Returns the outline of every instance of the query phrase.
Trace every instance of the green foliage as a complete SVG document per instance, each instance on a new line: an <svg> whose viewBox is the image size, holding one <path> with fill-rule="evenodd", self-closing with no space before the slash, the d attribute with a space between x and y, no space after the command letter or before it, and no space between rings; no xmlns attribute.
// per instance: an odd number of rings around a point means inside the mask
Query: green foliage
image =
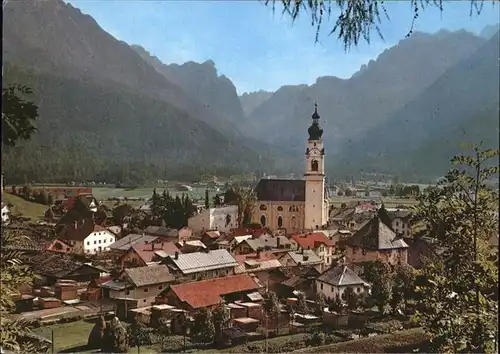
<svg viewBox="0 0 500 354"><path fill-rule="evenodd" d="M104 333L104 337L102 342L101 351L111 353L127 353L129 349L129 340L127 332L117 317L115 317L107 323Z"/></svg>
<svg viewBox="0 0 500 354"><path fill-rule="evenodd" d="M209 192L207 188L205 191L205 209L207 209L207 211L210 207L210 203Z"/></svg>
<svg viewBox="0 0 500 354"><path fill-rule="evenodd" d="M188 219L196 213L196 207L189 197L189 196L183 194L182 197L176 196L174 199L165 189L161 197L154 189L151 201L151 210L154 220L157 221L161 220L168 227L179 229L187 225Z"/></svg>
<svg viewBox="0 0 500 354"><path fill-rule="evenodd" d="M416 208L417 214L425 221L427 232L436 240L436 247L443 251L426 260L423 270L423 284L417 287L418 297L418 310L415 318L432 336L433 349L444 352L493 352L492 341L498 330L497 325L498 307L494 292L490 290L498 287L498 278L497 257L492 257L488 243L489 238L498 232L498 194L485 186L484 182L498 171L498 166L488 164L491 159L497 159L499 152L495 149L481 150L481 146L473 146L471 155L458 156L452 159L454 167L439 185L420 198L420 203Z"/></svg>
<svg viewBox="0 0 500 354"><path fill-rule="evenodd" d="M2 89L2 143L6 146L14 147L19 140L28 140L36 130L36 129L33 123L38 117L38 106L24 97L30 95L34 92L28 86L22 85L12 85Z"/></svg>
<svg viewBox="0 0 500 354"><path fill-rule="evenodd" d="M299 313L304 314L308 314L310 310L308 305L306 301L306 297L304 293L300 292L297 296L296 311Z"/></svg>
<svg viewBox="0 0 500 354"><path fill-rule="evenodd" d="M315 303L315 307L314 312L316 316L318 316L322 317L323 315L324 309L326 306L326 300L324 294L321 292L317 292L316 294Z"/></svg>
<svg viewBox="0 0 500 354"><path fill-rule="evenodd" d="M321 27L326 15L330 21L330 14L336 14L337 18L329 34L336 34L338 39L341 40L346 51L353 46L357 46L360 40L364 39L369 45L371 33L374 29L381 39L384 39L379 25L381 24L383 19L389 20L389 16L383 0L371 0L357 1L339 0L335 1L329 0L325 1L313 0L309 1L293 0L266 0L265 5L271 4L274 12L276 3L282 4L283 8L282 12L290 16L293 22L297 19L301 13L309 13L311 17L311 22L312 26L316 27L316 35L315 40L318 41ZM434 7L443 10L443 0L424 0L422 1L413 1L409 2L410 9L413 14L413 21L407 36L411 34L413 30L413 26L420 13L425 11L428 7ZM470 0L471 6L471 15L473 10L480 14L484 0Z"/></svg>
<svg viewBox="0 0 500 354"><path fill-rule="evenodd" d="M307 345L316 346L324 345L326 340L326 334L321 331L317 330L311 334L306 340L306 343Z"/></svg>
<svg viewBox="0 0 500 354"><path fill-rule="evenodd" d="M330 310L338 313L342 313L344 308L344 306L342 300L338 294L336 294L335 298L331 300L330 301L328 305Z"/></svg>
<svg viewBox="0 0 500 354"><path fill-rule="evenodd" d="M193 330L193 335L196 340L200 343L212 343L215 337L215 333L214 318L212 312L203 308L200 312L195 315L195 318Z"/></svg>
<svg viewBox="0 0 500 354"><path fill-rule="evenodd" d="M5 350L11 350L17 352L43 352L48 349L46 344L31 336L31 332L29 328L29 322L25 320L13 320L7 315L15 309L14 297L19 295L18 287L21 285L32 285L36 277L27 265L22 262L24 256L23 252L5 249L6 246L15 245L27 237L16 233L12 230L8 230L2 227L1 230L1 260L0 277L1 281L0 292L0 347Z"/></svg>
<svg viewBox="0 0 500 354"><path fill-rule="evenodd" d="M394 268L392 279L392 293L391 306L395 312L402 302L404 302L406 306L407 301L414 298L415 290L416 275L415 271L412 267L407 264L397 264Z"/></svg>
<svg viewBox="0 0 500 354"><path fill-rule="evenodd" d="M256 199L256 194L254 188L245 188L239 185L233 185L226 191L224 199L225 204L234 204L238 206L238 219L237 217L238 228L245 224L249 224L251 221L250 219L252 214Z"/></svg>
<svg viewBox="0 0 500 354"><path fill-rule="evenodd" d="M229 327L230 322L231 318L230 311L224 303L222 303L213 311L213 315L214 331L215 333L214 337L216 342L220 341L222 337L222 331Z"/></svg>
<svg viewBox="0 0 500 354"><path fill-rule="evenodd" d="M116 222L120 224L120 225L124 224L127 220L132 218L135 213L135 209L129 204L125 203L126 204L120 204L116 206L112 209L112 215Z"/></svg>
<svg viewBox="0 0 500 354"><path fill-rule="evenodd" d="M364 279L371 284L371 299L374 305L376 305L381 313L383 313L385 308L389 303L392 295L391 269L387 264L378 260L376 261L363 262L363 279Z"/></svg>
<svg viewBox="0 0 500 354"><path fill-rule="evenodd" d="M355 293L351 287L348 287L345 292L345 295L347 304L347 308L350 310L355 310L358 308L359 304L359 296Z"/></svg>
<svg viewBox="0 0 500 354"><path fill-rule="evenodd" d="M87 346L87 348L92 350L95 349L99 349L103 346L103 342L102 342L104 338L106 326L106 322L103 316L100 316L98 320L92 329L89 335Z"/></svg>
<svg viewBox="0 0 500 354"><path fill-rule="evenodd" d="M276 335L280 334L279 333L279 317L281 313L281 308L279 300L275 292L270 291L266 293L266 295L264 305L265 311L266 309L267 316L271 317L275 321Z"/></svg>

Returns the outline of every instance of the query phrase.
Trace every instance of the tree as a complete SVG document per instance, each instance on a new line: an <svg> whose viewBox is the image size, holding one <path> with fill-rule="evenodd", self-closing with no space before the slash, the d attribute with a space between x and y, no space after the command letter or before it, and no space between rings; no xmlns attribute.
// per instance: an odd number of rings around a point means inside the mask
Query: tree
<svg viewBox="0 0 500 354"><path fill-rule="evenodd" d="M392 290L391 273L390 267L384 262L377 260L378 261L363 262L363 278L371 284L371 299L378 308L381 313L383 313L385 308L390 302Z"/></svg>
<svg viewBox="0 0 500 354"><path fill-rule="evenodd" d="M392 290L392 294L393 298L392 303L397 305L391 307L395 310L403 301L406 308L407 301L414 298L416 276L415 272L413 268L407 264L399 264L395 266L392 278L393 284Z"/></svg>
<svg viewBox="0 0 500 354"><path fill-rule="evenodd" d="M359 298L357 294L355 293L351 287L348 287L345 292L347 307L350 310L355 310L358 308L359 302Z"/></svg>
<svg viewBox="0 0 500 354"><path fill-rule="evenodd" d="M194 323L193 334L197 341L201 343L211 343L214 341L215 331L213 314L209 310L203 309L197 314L196 314Z"/></svg>
<svg viewBox="0 0 500 354"><path fill-rule="evenodd" d="M338 313L342 313L344 305L343 307L343 303L342 300L339 295L340 294L336 294L335 298L330 301L329 302L329 308L330 310Z"/></svg>
<svg viewBox="0 0 500 354"><path fill-rule="evenodd" d="M222 333L224 329L228 328L231 318L230 312L225 303L221 303L213 312L214 333L215 333L214 337L214 341L218 343L222 338Z"/></svg>
<svg viewBox="0 0 500 354"><path fill-rule="evenodd" d="M306 301L306 297L304 293L300 292L297 297L297 312L302 313L300 314L305 314L309 313L309 309L308 305Z"/></svg>
<svg viewBox="0 0 500 354"><path fill-rule="evenodd" d="M256 194L254 190L250 188L244 188L238 185L233 185L226 191L225 200L225 204L230 203L238 205L238 215L237 222L239 227L250 223L250 219L255 205L256 199Z"/></svg>
<svg viewBox="0 0 500 354"><path fill-rule="evenodd" d="M96 323L92 329L89 335L87 346L88 349L92 350L96 349L100 349L103 345L102 340L103 342L106 326L106 322L103 316L100 316Z"/></svg>
<svg viewBox="0 0 500 354"><path fill-rule="evenodd" d="M264 307L266 311L268 316L274 319L276 324L276 335L278 335L279 329L279 317L281 313L281 308L278 297L277 296L274 292L267 292Z"/></svg>
<svg viewBox="0 0 500 354"><path fill-rule="evenodd" d="M213 203L215 207L220 207L222 204L222 202L219 195L217 194L216 194L213 199Z"/></svg>
<svg viewBox="0 0 500 354"><path fill-rule="evenodd" d="M159 219L162 215L162 200L161 198L156 191L156 188L154 188L152 196L150 210L151 208L151 213L155 219Z"/></svg>
<svg viewBox="0 0 500 354"><path fill-rule="evenodd" d="M316 41L318 41L320 30L326 16L330 19L331 14L338 14L330 34L337 34L337 38L342 41L346 50L353 46L357 46L360 40L363 39L370 44L370 34L374 29L382 39L384 39L379 26L382 22L382 19L390 20L385 4L383 0L365 0L359 1L339 0L335 1L331 0L322 1L318 0L305 1L297 0L266 0L265 5L271 4L274 12L276 3L281 4L283 8L282 13L289 15L293 22L298 18L300 13L310 12L312 26L316 26ZM406 36L411 35L415 23L418 18L419 14L429 8L434 7L443 10L443 0L423 0L407 2L413 14L410 29ZM479 14L483 7L484 0L470 0L470 15L472 15L473 11Z"/></svg>
<svg viewBox="0 0 500 354"><path fill-rule="evenodd" d="M102 343L101 351L111 353L127 353L129 349L129 340L127 334L127 332L117 317L113 317L106 326Z"/></svg>
<svg viewBox="0 0 500 354"><path fill-rule="evenodd" d="M23 252L6 249L6 246L15 245L23 241L22 239L27 237L16 233L12 230L8 230L1 228L0 269L0 277L1 281L0 292L0 347L5 350L10 350L16 352L38 352L45 351L44 343L31 336L31 332L29 328L29 322L25 320L14 320L7 315L14 310L15 306L13 298L20 295L18 290L19 286L23 284L32 285L36 278L35 274L31 271L28 265L24 264L22 259L26 256Z"/></svg>
<svg viewBox="0 0 500 354"><path fill-rule="evenodd" d="M15 146L19 140L28 140L37 129L34 125L35 120L38 118L38 106L31 101L27 100L25 96L32 95L32 91L29 87L22 85L13 85L2 89L2 143L11 147Z"/></svg>
<svg viewBox="0 0 500 354"><path fill-rule="evenodd" d="M425 222L428 235L435 239L436 245L443 251L424 262L423 275L423 284L417 288L418 298L416 320L430 333L435 350L442 351L493 352L492 341L496 338L498 309L497 302L493 289L498 287L498 256L492 257L488 243L489 238L498 231L498 193L486 187L485 181L498 173L499 167L494 165L498 162L499 149L482 150L481 146L471 146L471 155L456 156L452 160L453 168L437 186L420 197L419 204L416 208L417 215Z"/></svg>
<svg viewBox="0 0 500 354"><path fill-rule="evenodd" d="M129 204L125 203L126 204L120 204L113 208L112 213L112 215L115 221L121 225L123 225L127 219L131 218L133 216L134 212L134 208Z"/></svg>
<svg viewBox="0 0 500 354"><path fill-rule="evenodd" d="M205 209L207 209L207 211L210 207L210 205L209 192L207 188L205 191Z"/></svg>
<svg viewBox="0 0 500 354"><path fill-rule="evenodd" d="M322 292L318 292L316 293L315 306L315 315L322 317L323 315L324 309L326 306L326 300L324 295Z"/></svg>

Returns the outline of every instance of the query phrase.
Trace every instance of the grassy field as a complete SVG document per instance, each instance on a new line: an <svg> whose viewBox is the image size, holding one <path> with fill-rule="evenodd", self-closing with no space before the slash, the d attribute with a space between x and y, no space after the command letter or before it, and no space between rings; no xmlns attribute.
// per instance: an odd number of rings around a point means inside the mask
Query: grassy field
<svg viewBox="0 0 500 354"><path fill-rule="evenodd" d="M2 196L3 201L14 206L11 211L13 215L17 215L21 214L26 217L28 217L36 221L44 217L44 213L47 208L48 207L37 203L31 202L10 193L4 192Z"/></svg>
<svg viewBox="0 0 500 354"><path fill-rule="evenodd" d="M81 320L74 322L46 326L34 329L34 332L50 340L51 340L52 330L54 334L55 352L70 348L86 345L87 343L90 332L94 325L93 323Z"/></svg>
<svg viewBox="0 0 500 354"><path fill-rule="evenodd" d="M412 352L413 349L423 347L430 337L420 328L413 328L415 329L404 330L389 334L337 343L330 345L308 348L296 351L299 353L399 353Z"/></svg>
<svg viewBox="0 0 500 354"><path fill-rule="evenodd" d="M111 198L115 198L119 197L124 198L143 198L148 199L152 196L154 188L138 188L132 189L97 187L99 188L93 188L93 193L97 200L105 200ZM193 188L193 190L188 192L184 192L178 191L174 189L168 189L169 194L173 196L177 195L181 196L183 194L189 195L190 199L204 199L205 195L205 189L201 188ZM209 195L212 199L215 195L215 191L210 191ZM157 193L162 193L165 188L157 188Z"/></svg>

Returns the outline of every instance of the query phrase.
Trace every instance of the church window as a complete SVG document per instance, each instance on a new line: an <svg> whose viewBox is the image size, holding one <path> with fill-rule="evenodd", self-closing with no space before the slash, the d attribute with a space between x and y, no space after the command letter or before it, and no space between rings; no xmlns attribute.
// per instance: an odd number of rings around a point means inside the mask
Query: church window
<svg viewBox="0 0 500 354"><path fill-rule="evenodd" d="M260 210L264 210L263 211L267 210L267 206L263 204L261 205L260 206Z"/></svg>
<svg viewBox="0 0 500 354"><path fill-rule="evenodd" d="M264 227L266 226L266 219L265 215L262 215L260 219L261 226Z"/></svg>
<svg viewBox="0 0 500 354"><path fill-rule="evenodd" d="M283 207L282 206L278 206L277 209L279 211L283 211Z"/></svg>
<svg viewBox="0 0 500 354"><path fill-rule="evenodd" d="M312 171L316 171L317 172L319 168L319 165L317 160L312 160L311 165L311 169Z"/></svg>
<svg viewBox="0 0 500 354"><path fill-rule="evenodd" d="M316 147L316 143L314 143L314 147Z"/></svg>
<svg viewBox="0 0 500 354"><path fill-rule="evenodd" d="M281 228L283 225L283 220L282 216L278 216L277 223L278 223L278 227Z"/></svg>

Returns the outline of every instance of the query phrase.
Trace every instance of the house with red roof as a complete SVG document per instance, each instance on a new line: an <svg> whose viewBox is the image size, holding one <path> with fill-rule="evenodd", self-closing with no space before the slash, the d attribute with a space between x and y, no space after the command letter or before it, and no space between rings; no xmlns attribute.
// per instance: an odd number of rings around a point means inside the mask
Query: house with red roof
<svg viewBox="0 0 500 354"><path fill-rule="evenodd" d="M290 241L295 244L298 250L311 250L322 260L324 264L327 268L331 266L334 259L334 250L335 252L334 242L327 237L323 232L319 231L315 232L303 234L296 234L291 236Z"/></svg>
<svg viewBox="0 0 500 354"><path fill-rule="evenodd" d="M73 225L69 225L63 229L59 236L64 242L68 243L72 246L75 253L94 254L102 252L109 251L109 246L115 242L116 236L111 232L105 228L97 224L92 220L85 219L78 222L75 221Z"/></svg>
<svg viewBox="0 0 500 354"><path fill-rule="evenodd" d="M133 245L118 259L118 263L122 269L147 266L159 262L170 255L174 255L181 252L174 242L152 242L154 243L138 244Z"/></svg>
<svg viewBox="0 0 500 354"><path fill-rule="evenodd" d="M261 286L248 274L241 274L225 277L172 285L156 298L156 303L165 303L187 311L194 312L204 308L211 309L215 308L224 301L229 302L240 300L244 300L247 294L260 290Z"/></svg>

